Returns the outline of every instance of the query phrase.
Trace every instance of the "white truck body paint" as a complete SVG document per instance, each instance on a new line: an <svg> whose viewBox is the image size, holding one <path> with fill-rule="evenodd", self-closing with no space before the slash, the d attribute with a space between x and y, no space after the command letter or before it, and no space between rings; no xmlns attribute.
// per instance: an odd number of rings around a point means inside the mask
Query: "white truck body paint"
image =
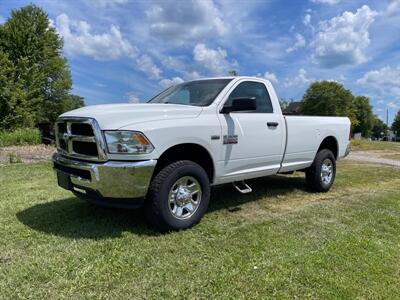
<svg viewBox="0 0 400 300"><path fill-rule="evenodd" d="M176 145L190 143L199 145L205 148L212 157L215 171L212 184L219 184L307 168L311 165L322 141L327 137L331 136L336 139L338 146L338 158L344 157L349 144L350 119L343 117L325 117L283 116L277 96L271 83L267 80L250 77L226 77L233 79L219 94L210 106L201 107L172 104L116 104L93 106L89 106L65 113L60 117L83 117L95 119L102 130L128 130L139 131L145 134L156 149L150 154L128 155L108 154L108 160L129 161L157 160L166 150ZM272 102L273 113L252 113L236 112L228 114L220 113L225 101L238 84L246 81L253 81L263 83L266 87ZM227 135L237 135L238 144L223 144L223 137ZM279 124L276 128L267 127L267 122L275 122ZM211 136L218 136L221 138L213 140Z"/></svg>

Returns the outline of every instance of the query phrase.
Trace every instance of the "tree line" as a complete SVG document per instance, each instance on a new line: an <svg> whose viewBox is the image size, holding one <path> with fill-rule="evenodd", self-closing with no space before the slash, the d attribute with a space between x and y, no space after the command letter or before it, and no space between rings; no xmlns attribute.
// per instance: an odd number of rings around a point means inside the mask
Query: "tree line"
<svg viewBox="0 0 400 300"><path fill-rule="evenodd" d="M300 103L299 112L306 115L333 116L346 116L350 118L352 125L352 131L355 133L361 133L363 137L380 138L387 133L388 127L378 116L373 113L373 108L368 97L362 96L354 96L350 90L345 88L342 84L332 81L321 81L311 83L304 95ZM399 110L391 127L400 137L400 112Z"/></svg>
<svg viewBox="0 0 400 300"><path fill-rule="evenodd" d="M29 5L20 9L13 10L7 21L0 25L0 130L13 130L19 128L29 128L45 122L54 122L58 115L66 111L80 107L84 105L83 97L71 94L72 84L71 74L69 69L67 59L62 55L63 41L54 28L50 26L48 15L40 8L34 5Z"/></svg>
<svg viewBox="0 0 400 300"><path fill-rule="evenodd" d="M28 128L36 126L41 123L54 122L61 113L83 106L84 102L82 97L71 94L72 80L67 60L62 54L63 40L52 26L45 11L34 5L30 5L12 11L11 15L5 23L0 25L0 130L13 130L19 128ZM302 114L326 116L347 116L351 119L353 132L360 132L363 137L369 137L380 138L388 129L385 123L373 114L373 110L368 97L362 96L355 96L341 84L333 81L322 81L312 83L306 91L301 101L299 110ZM400 110L392 124L392 128L400 137ZM233 69L231 75L239 75Z"/></svg>

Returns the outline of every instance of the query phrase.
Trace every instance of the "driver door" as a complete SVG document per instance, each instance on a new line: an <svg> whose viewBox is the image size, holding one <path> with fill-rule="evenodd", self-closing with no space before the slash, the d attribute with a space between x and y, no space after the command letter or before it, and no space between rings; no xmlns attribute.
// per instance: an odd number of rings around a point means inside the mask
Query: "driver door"
<svg viewBox="0 0 400 300"><path fill-rule="evenodd" d="M284 120L280 112L275 113L266 85L261 81L250 81L246 80L238 83L224 101L224 106L230 106L234 98L255 98L257 107L255 111L223 113L218 114L222 129L223 143L220 154L219 169L223 172L221 182L234 180L242 180L248 178L274 174L279 170L283 155Z"/></svg>

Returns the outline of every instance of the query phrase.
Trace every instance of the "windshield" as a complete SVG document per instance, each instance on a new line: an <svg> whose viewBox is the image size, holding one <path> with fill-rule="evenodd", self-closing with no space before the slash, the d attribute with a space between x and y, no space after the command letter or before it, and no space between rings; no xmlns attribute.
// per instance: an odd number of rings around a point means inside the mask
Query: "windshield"
<svg viewBox="0 0 400 300"><path fill-rule="evenodd" d="M149 101L149 103L163 103L188 105L199 106L208 106L213 102L216 97L222 90L232 79L213 79L209 80L201 80L188 82L176 85L169 88L158 95Z"/></svg>

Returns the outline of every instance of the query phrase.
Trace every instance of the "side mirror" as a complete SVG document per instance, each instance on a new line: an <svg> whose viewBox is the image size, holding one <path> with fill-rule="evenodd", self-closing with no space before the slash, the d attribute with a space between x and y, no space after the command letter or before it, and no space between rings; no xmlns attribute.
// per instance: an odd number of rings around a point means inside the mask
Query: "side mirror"
<svg viewBox="0 0 400 300"><path fill-rule="evenodd" d="M230 106L224 106L221 111L221 113L227 114L231 112L248 111L255 111L256 109L256 98L254 97L242 97L240 98L234 98L232 101L232 105Z"/></svg>

